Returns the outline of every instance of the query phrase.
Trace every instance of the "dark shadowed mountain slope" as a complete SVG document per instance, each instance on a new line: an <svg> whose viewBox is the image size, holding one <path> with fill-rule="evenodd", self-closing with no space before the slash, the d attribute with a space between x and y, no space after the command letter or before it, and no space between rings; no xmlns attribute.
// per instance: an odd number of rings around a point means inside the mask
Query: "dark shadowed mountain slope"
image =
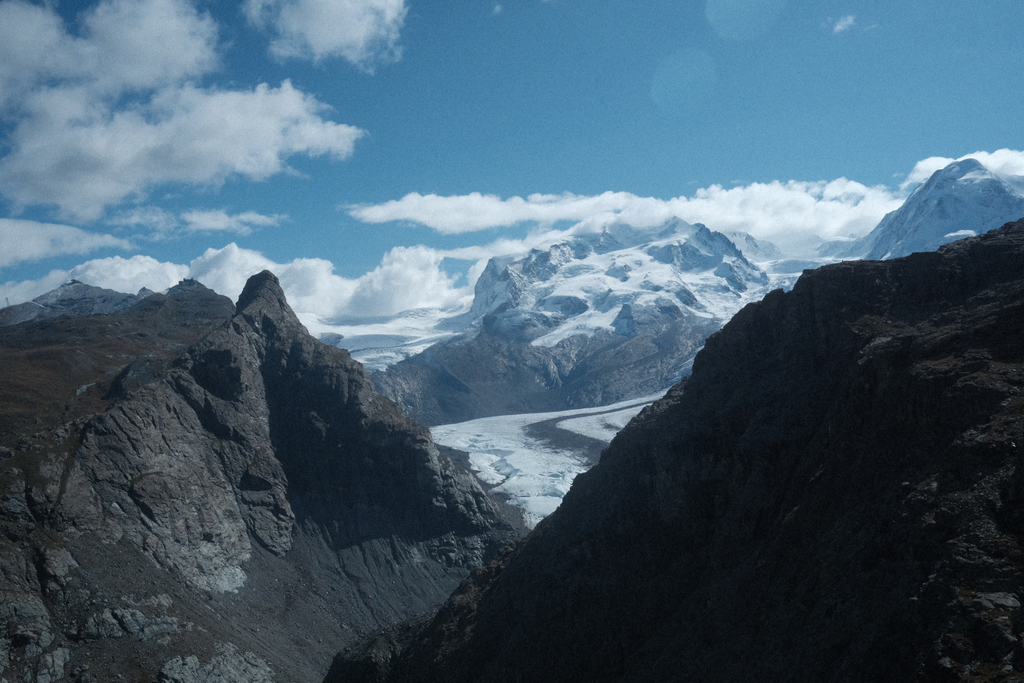
<svg viewBox="0 0 1024 683"><path fill-rule="evenodd" d="M329 681L805 681L1020 681L1024 672L1024 550L1024 235L1024 220L985 235L893 261L841 263L805 273L790 293L776 291L744 309L707 341L690 378L643 412L615 438L596 467L577 478L561 506L519 545L466 579L426 628L370 642L336 659Z"/></svg>
<svg viewBox="0 0 1024 683"><path fill-rule="evenodd" d="M18 363L17 381L0 384L5 416L0 473L0 675L19 680L97 680L167 681L244 680L309 681L322 677L339 640L436 608L472 567L480 564L516 535L473 479L437 451L426 429L406 418L394 403L376 394L362 367L342 351L312 339L288 307L276 278L267 271L250 279L234 310L227 300L196 284L151 297L117 314L29 321L0 332L5 357ZM32 378L57 382L40 390Z"/></svg>

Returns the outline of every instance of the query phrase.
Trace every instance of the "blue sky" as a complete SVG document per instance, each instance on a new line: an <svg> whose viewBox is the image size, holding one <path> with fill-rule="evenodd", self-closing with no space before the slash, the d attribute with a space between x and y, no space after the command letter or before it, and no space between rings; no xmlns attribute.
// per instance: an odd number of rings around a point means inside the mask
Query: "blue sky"
<svg viewBox="0 0 1024 683"><path fill-rule="evenodd" d="M675 215L717 229L744 230L797 250L821 239L865 233L919 181L951 159L981 152L982 161L1000 173L1024 175L1024 68L1024 10L1018 0L904 2L763 0L534 0L426 2L415 0L104 0L92 3L0 1L0 294L14 303L37 295L72 277L119 289L162 289L189 275L233 297L252 271L271 266L305 316L337 317L393 313L404 308L462 305L487 256L521 249L563 230L615 219L649 223Z"/></svg>

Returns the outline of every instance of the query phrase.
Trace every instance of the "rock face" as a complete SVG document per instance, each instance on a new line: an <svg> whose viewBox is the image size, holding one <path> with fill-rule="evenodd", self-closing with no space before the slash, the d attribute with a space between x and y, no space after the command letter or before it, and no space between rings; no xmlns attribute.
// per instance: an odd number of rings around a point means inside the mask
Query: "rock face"
<svg viewBox="0 0 1024 683"><path fill-rule="evenodd" d="M427 626L380 636L336 658L328 681L797 681L1020 681L1024 672L1024 551L1024 221L926 253L890 261L842 263L806 273L789 294L778 291L747 307L706 343L689 378L643 412L615 438L597 466L577 478L561 506L528 537L467 579Z"/></svg>
<svg viewBox="0 0 1024 683"><path fill-rule="evenodd" d="M436 450L426 429L406 418L394 403L376 394L365 371L344 352L310 338L286 303L276 277L266 271L250 279L233 312L228 301L193 283L111 316L67 319L59 324L85 326L75 341L82 355L105 364L100 380L84 385L83 396L106 389L89 404L66 403L60 411L38 411L36 434L5 434L0 467L1 589L5 597L0 622L0 674L50 681L75 670L79 680L111 680L119 674L130 680L315 680L324 674L336 638L349 640L358 634L435 608L468 572L517 535L472 478ZM5 333L13 346L53 338L55 323L34 321ZM150 330L157 340L133 358L132 336ZM159 338L174 331L191 344L184 353ZM111 335L95 332L97 327L122 331L113 354ZM28 419L22 412L7 423L23 430ZM30 350L18 368L34 368Z"/></svg>

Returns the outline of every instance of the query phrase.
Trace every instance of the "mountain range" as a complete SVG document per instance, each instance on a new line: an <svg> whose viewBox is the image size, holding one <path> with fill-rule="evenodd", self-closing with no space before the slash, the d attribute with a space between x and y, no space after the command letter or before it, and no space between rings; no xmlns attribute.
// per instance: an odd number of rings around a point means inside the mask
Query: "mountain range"
<svg viewBox="0 0 1024 683"><path fill-rule="evenodd" d="M1024 551L1024 467L1024 220L985 234L896 260L841 262L805 273L788 293L777 290L743 309L707 341L688 376L621 430L593 469L578 476L562 504L528 536L467 578L433 617L377 634L335 658L327 683L659 681L1011 681L1024 677Z"/></svg>
<svg viewBox="0 0 1024 683"><path fill-rule="evenodd" d="M679 379L705 338L746 302L762 297L771 283L765 271L749 261L729 238L704 226L673 219L663 224L643 229L619 223L606 226L598 233L575 235L516 258L492 258L477 281L471 310L446 324L462 332L415 355L372 373L377 389L400 404L413 417L427 424L451 423L484 416L604 405L661 391Z"/></svg>
<svg viewBox="0 0 1024 683"><path fill-rule="evenodd" d="M724 234L677 219L642 228L614 222L596 232L571 235L521 255L491 259L476 283L472 306L467 313L445 319L424 337L431 344L426 349L402 336L391 342L377 334L361 336L356 327L339 343L353 349L356 357L371 365L376 386L418 420L433 426L498 414L561 410L605 405L665 390L689 371L687 364L706 339L744 306L776 288L789 289L803 270L846 258L885 259L928 250L962 237L981 233L1024 215L1024 179L997 175L973 159L963 159L937 171L869 234L857 240L822 244L818 260L792 260L775 245L743 233ZM400 360L402 349L419 351Z"/></svg>
<svg viewBox="0 0 1024 683"><path fill-rule="evenodd" d="M615 223L489 263L476 283L473 307L435 326L429 347L370 375L349 353L312 338L290 309L275 275L252 276L236 304L191 280L161 293L121 294L75 282L0 314L0 676L14 681L318 681L340 647L327 681L710 680L1016 680L1023 672L1020 445L1024 442L1024 220L985 234L994 216L1023 211L1015 183L967 159L939 171L861 242L828 245L820 260L855 259L803 273L772 244L675 220L644 228ZM511 512L462 467L467 455L442 448L384 392L432 425L483 415L599 405L674 387L631 422L528 536ZM968 231L980 235L900 259L896 253L954 239ZM399 345L360 351L393 361Z"/></svg>

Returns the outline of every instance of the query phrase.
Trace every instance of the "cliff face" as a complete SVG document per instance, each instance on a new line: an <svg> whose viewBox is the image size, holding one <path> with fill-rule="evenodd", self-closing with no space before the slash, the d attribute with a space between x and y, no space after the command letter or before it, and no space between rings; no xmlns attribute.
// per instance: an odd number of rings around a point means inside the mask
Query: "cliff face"
<svg viewBox="0 0 1024 683"><path fill-rule="evenodd" d="M1024 225L1023 221L939 249L887 262L842 263L806 273L789 294L777 291L744 309L705 345L688 379L642 413L618 435L595 468L577 478L560 508L516 547L467 578L427 627L385 644L367 644L337 658L328 680L447 681L707 681L1020 680L1024 671L1021 601L1024 590L1024 467Z"/></svg>
<svg viewBox="0 0 1024 683"><path fill-rule="evenodd" d="M196 328L186 353L144 353L125 366L126 354L96 354L96 340L80 339L87 356L105 359L108 389L73 421L56 423L5 448L0 521L7 535L2 547L6 632L0 633L0 671L56 678L59 671L109 680L119 673L132 680L203 680L213 674L251 680L312 680L322 675L336 640L435 608L466 573L515 534L472 479L437 452L428 432L375 392L365 372L345 352L313 340L288 307L275 276L265 272L250 279L228 321ZM158 330L176 330L197 307L181 305ZM76 324L124 323L117 315ZM46 335L45 326L10 334ZM63 414L76 418L73 404Z"/></svg>

